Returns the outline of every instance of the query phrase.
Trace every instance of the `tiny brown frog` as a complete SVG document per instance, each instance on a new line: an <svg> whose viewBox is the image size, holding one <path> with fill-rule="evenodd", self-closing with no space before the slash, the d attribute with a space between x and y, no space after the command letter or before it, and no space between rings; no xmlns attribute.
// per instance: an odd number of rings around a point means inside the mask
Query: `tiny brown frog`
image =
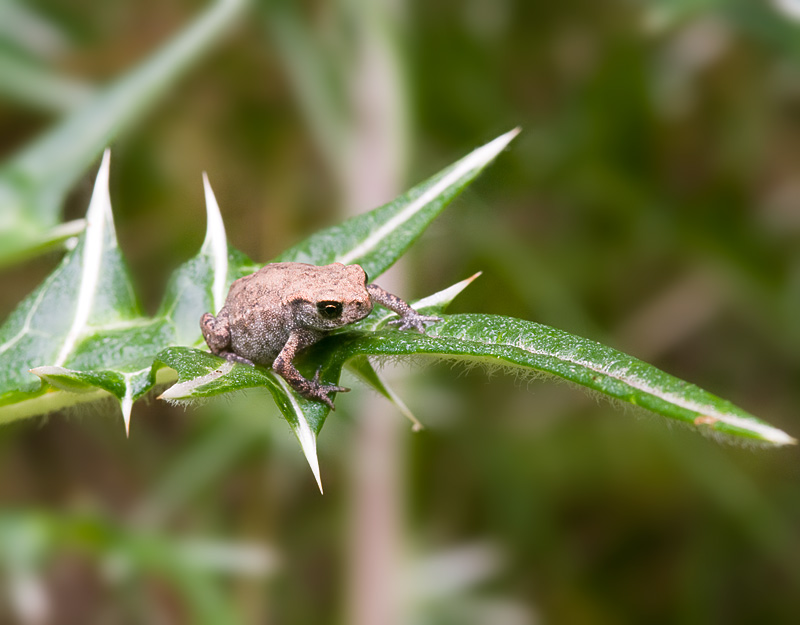
<svg viewBox="0 0 800 625"><path fill-rule="evenodd" d="M350 391L341 386L319 383L319 369L312 380L304 378L293 364L295 356L334 330L365 318L377 303L397 313L400 318L390 321L402 330L412 328L422 332L426 324L440 321L438 317L421 315L400 298L367 281L367 275L360 266L337 263L321 266L292 262L268 264L254 273L237 280L232 284L224 305L217 315L205 312L200 323L203 335L212 352L229 360L246 364L269 366L282 377L303 397L323 402L333 409L333 404L328 393Z"/></svg>

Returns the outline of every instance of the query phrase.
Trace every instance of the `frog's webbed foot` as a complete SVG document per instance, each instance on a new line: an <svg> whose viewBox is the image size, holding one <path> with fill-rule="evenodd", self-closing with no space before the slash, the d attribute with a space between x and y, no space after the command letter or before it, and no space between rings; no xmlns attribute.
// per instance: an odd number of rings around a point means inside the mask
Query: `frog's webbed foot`
<svg viewBox="0 0 800 625"><path fill-rule="evenodd" d="M404 315L397 319L394 319L388 322L391 325L397 325L399 330L403 330L414 329L420 332L424 333L427 324L435 323L443 319L439 317L422 315L411 309L411 313Z"/></svg>
<svg viewBox="0 0 800 625"><path fill-rule="evenodd" d="M303 387L302 389L292 384L299 394L308 399L320 401L326 404L331 410L335 410L334 404L328 394L338 392L348 392L352 389L336 385L321 383L320 378L321 367L317 369L312 380L308 380L301 377L303 382L299 385Z"/></svg>
<svg viewBox="0 0 800 625"><path fill-rule="evenodd" d="M342 387L337 385L320 383L320 372L321 368L317 370L314 376L311 380L305 378L292 366L293 371L277 371L292 387L298 394L305 398L325 403L331 410L335 410L333 402L328 393L345 392L349 392L350 388Z"/></svg>

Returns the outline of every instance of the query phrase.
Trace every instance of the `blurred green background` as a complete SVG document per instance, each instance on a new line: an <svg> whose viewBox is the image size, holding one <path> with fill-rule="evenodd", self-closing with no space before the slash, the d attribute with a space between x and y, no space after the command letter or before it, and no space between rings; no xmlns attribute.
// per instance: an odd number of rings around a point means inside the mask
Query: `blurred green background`
<svg viewBox="0 0 800 625"><path fill-rule="evenodd" d="M800 435L800 12L794 0L565 1L481 0L273 1L252 4L245 17L138 122L113 142L111 196L118 234L147 310L153 313L172 269L197 251L205 232L201 171L208 171L233 245L261 263L317 229L379 204L517 124L524 132L381 281L411 300L483 271L450 310L505 314L549 324L614 346L714 392L796 436ZM0 623L466 623L796 623L800 615L800 455L796 448L777 450L732 446L595 399L563 384L429 364L388 368L386 372L426 429L414 435L395 408L352 380L322 432L318 448L326 494L321 497L293 436L263 393L183 411L153 400L135 405L128 440L113 404L4 426L0 438ZM37 100L6 89L0 96L0 156L7 158L81 102L82 93L126 72L209 5L187 0L38 0L22 4L36 28L0 27L0 55L24 54L70 85ZM1 270L0 317L4 318L58 263L53 253ZM84 215L94 176L92 167L67 199L63 220Z"/></svg>

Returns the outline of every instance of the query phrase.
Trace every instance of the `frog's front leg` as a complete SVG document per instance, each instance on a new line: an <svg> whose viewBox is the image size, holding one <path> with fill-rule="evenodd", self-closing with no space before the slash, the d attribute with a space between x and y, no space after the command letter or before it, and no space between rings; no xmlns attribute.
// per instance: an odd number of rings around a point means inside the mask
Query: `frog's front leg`
<svg viewBox="0 0 800 625"><path fill-rule="evenodd" d="M404 330L412 328L424 333L426 324L441 321L441 317L421 315L403 300L395 295L391 294L375 284L368 284L367 290L372 300L398 314L401 318L390 321L389 323L398 325L400 330Z"/></svg>
<svg viewBox="0 0 800 625"><path fill-rule="evenodd" d="M230 348L230 330L227 311L224 307L216 318L212 313L205 313L201 319L200 325L202 333L206 342L213 353L228 360L254 366L253 362L234 353Z"/></svg>
<svg viewBox="0 0 800 625"><path fill-rule="evenodd" d="M334 405L328 394L334 392L347 392L351 389L331 384L321 384L319 380L319 369L312 380L305 379L293 364L293 360L298 352L316 342L318 338L303 330L296 330L291 332L288 340L274 361L272 367L274 371L288 382L295 391L305 398L320 401L328 405L331 410L335 410Z"/></svg>

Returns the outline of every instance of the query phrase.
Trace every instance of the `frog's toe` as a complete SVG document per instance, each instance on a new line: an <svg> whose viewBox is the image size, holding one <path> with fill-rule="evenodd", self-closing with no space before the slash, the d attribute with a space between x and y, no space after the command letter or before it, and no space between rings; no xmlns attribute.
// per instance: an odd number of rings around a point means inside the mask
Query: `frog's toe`
<svg viewBox="0 0 800 625"><path fill-rule="evenodd" d="M255 363L252 361L233 352L229 351L223 351L216 354L230 361L247 365L255 368Z"/></svg>
<svg viewBox="0 0 800 625"><path fill-rule="evenodd" d="M350 392L349 388L325 384L327 385L319 385L307 395L308 398L316 400L326 404L331 410L336 410L333 401L329 396L329 393L340 392Z"/></svg>
<svg viewBox="0 0 800 625"><path fill-rule="evenodd" d="M333 402L329 395L331 393L348 392L352 389L336 385L320 383L320 379L321 367L319 367L315 373L314 377L309 381L309 388L301 394L306 398L324 402L331 410L335 410Z"/></svg>
<svg viewBox="0 0 800 625"><path fill-rule="evenodd" d="M406 330L413 329L423 333L425 331L427 324L431 324L442 320L442 318L434 316L414 315L410 315L389 321L389 324L393 325L397 325L399 330Z"/></svg>

